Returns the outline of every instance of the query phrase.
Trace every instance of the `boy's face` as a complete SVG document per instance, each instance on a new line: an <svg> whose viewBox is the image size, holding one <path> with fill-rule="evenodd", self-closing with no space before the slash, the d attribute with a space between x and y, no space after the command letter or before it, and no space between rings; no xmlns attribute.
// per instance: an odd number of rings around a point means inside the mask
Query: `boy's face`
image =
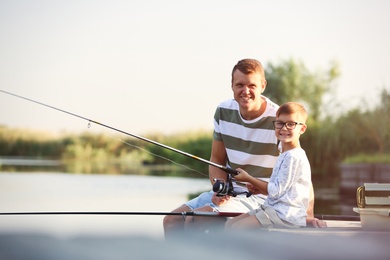
<svg viewBox="0 0 390 260"><path fill-rule="evenodd" d="M283 126L279 129L277 125L275 128L275 134L277 138L281 141L286 142L293 142L299 140L300 135L304 133L307 127L304 123L301 117L296 113L292 114L282 114L277 117L276 116L275 124L281 126Z"/></svg>

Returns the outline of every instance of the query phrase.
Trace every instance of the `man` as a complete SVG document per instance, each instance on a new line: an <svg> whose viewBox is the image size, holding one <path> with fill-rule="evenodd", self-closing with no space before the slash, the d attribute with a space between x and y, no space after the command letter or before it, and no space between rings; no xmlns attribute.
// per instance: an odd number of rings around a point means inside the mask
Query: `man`
<svg viewBox="0 0 390 260"><path fill-rule="evenodd" d="M223 102L217 107L214 117L214 130L211 155L210 161L214 162L220 165L226 165L233 169L241 168L253 176L259 178L269 178L279 153L277 142L273 128L273 124L278 106L262 94L266 88L266 81L263 67L259 61L252 59L245 59L238 62L233 68L231 87L235 98ZM260 207L265 200L254 187L233 183L233 187L236 192L244 192L249 190L253 195L248 198L245 194L234 197L226 196L218 196L212 192L205 192L171 212L199 211L246 212ZM188 217L184 222L182 217L173 215L164 217L164 231L166 237L177 231L181 231L187 225L199 224L218 220L214 217L197 217L195 221ZM222 169L210 166L209 171L210 180L212 184L217 180L226 180L227 175ZM315 226L323 226L325 223L313 218L314 195L312 198L311 205L308 210L308 222ZM219 220L226 221L220 217Z"/></svg>

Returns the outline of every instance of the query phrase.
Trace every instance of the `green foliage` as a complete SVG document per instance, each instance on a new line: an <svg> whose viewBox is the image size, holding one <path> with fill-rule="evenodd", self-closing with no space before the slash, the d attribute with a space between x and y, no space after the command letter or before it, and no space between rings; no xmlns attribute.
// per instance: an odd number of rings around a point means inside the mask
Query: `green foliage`
<svg viewBox="0 0 390 260"><path fill-rule="evenodd" d="M381 163L386 164L390 164L390 153L386 153L388 154L359 154L345 158L343 161L343 163L348 164L357 164L361 163L376 164Z"/></svg>
<svg viewBox="0 0 390 260"><path fill-rule="evenodd" d="M3 126L0 126L0 155L7 156L22 156L27 157L32 156L37 157L58 158L62 154L63 150L61 145L61 141L57 139L53 136L47 133L23 129L14 129Z"/></svg>
<svg viewBox="0 0 390 260"><path fill-rule="evenodd" d="M385 89L383 89L381 95L381 103L376 107L374 109L365 111L360 108L354 109L339 117L335 123L335 127L340 130L335 133L339 141L340 147L340 152L344 158L345 156L363 153L368 154L382 154L390 151L390 93Z"/></svg>
<svg viewBox="0 0 390 260"><path fill-rule="evenodd" d="M66 172L89 173L101 173L109 171L109 173L135 172L138 174L148 174L150 173L155 174L166 171L165 175L176 176L181 176L204 177L208 175L207 165L191 158L147 142L135 138L121 139L122 137L114 137L102 134L83 133L79 135L71 135L55 138L41 132L36 132L0 127L0 156L31 157L49 158L59 160L63 162ZM201 132L196 132L170 136L166 136L158 135L147 138L190 154L204 158L208 160L210 158L211 138L211 133Z"/></svg>
<svg viewBox="0 0 390 260"><path fill-rule="evenodd" d="M192 133L187 133L179 135L165 136L155 136L153 140L189 154L195 156L208 160L211 155L212 132L194 132ZM189 166L193 169L202 173L206 176L208 175L208 165L192 158L152 144L147 144L146 149L156 156L152 157L148 162L150 164L168 164L173 162L180 165ZM194 176L199 175L196 172Z"/></svg>
<svg viewBox="0 0 390 260"><path fill-rule="evenodd" d="M271 63L265 68L267 83L266 96L278 104L282 104L289 101L298 101L304 103L308 106L309 114L315 121L319 120L323 106L324 94L328 93L332 91L334 82L340 75L338 64L336 62L332 62L328 71L310 72L302 62L289 59L276 65Z"/></svg>

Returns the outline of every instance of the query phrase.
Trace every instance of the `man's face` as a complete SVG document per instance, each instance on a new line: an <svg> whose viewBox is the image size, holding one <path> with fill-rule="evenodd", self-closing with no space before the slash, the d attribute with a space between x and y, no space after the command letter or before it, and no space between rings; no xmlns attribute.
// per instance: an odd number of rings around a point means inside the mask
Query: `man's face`
<svg viewBox="0 0 390 260"><path fill-rule="evenodd" d="M266 82L264 78L258 73L253 73L245 74L238 70L233 73L232 88L234 95L234 99L240 104L240 109L246 111L250 112L259 110L261 108L262 102L261 94L264 90L266 86Z"/></svg>

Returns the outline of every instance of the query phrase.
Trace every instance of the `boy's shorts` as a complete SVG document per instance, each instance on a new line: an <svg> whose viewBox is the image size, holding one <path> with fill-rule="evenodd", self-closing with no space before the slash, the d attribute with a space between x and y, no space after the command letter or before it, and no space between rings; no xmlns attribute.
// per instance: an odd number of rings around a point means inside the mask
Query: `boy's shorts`
<svg viewBox="0 0 390 260"><path fill-rule="evenodd" d="M267 228L298 228L300 227L290 223L283 220L279 217L274 209L270 207L266 207L262 206L260 208L253 210L247 213L251 216L255 216L262 226L262 227Z"/></svg>

